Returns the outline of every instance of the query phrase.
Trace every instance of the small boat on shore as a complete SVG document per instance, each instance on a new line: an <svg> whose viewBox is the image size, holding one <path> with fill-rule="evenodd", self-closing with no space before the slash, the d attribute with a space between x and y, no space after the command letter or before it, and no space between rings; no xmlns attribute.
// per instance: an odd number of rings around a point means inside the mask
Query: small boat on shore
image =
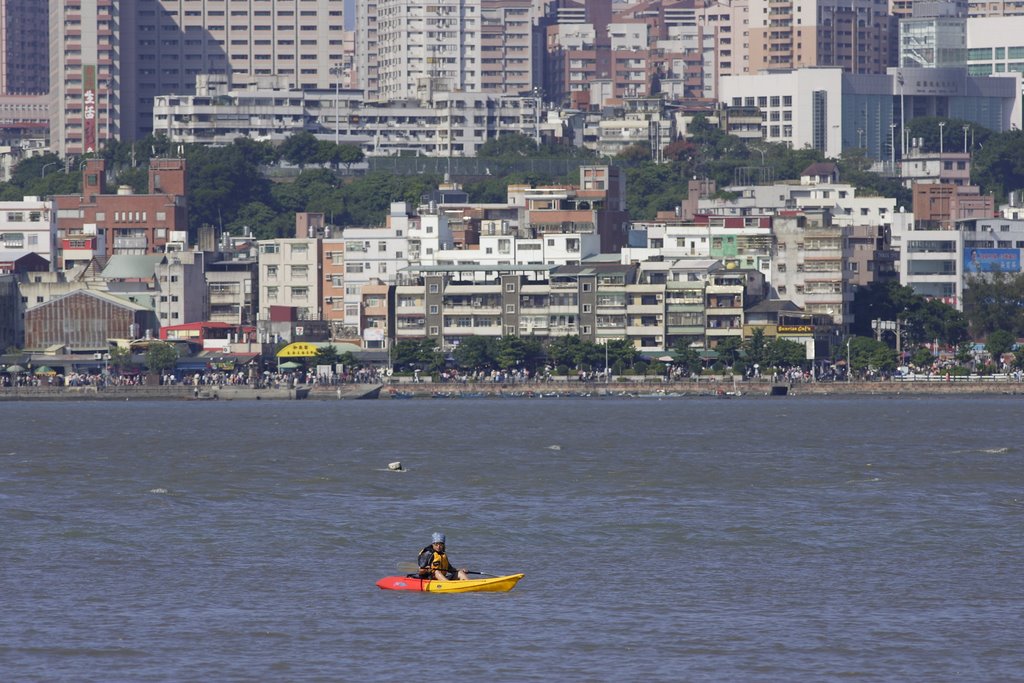
<svg viewBox="0 0 1024 683"><path fill-rule="evenodd" d="M507 592L512 590L525 574L517 574L464 580L444 581L430 580L407 576L390 576L380 579L376 584L380 589L422 592L457 593L476 592Z"/></svg>

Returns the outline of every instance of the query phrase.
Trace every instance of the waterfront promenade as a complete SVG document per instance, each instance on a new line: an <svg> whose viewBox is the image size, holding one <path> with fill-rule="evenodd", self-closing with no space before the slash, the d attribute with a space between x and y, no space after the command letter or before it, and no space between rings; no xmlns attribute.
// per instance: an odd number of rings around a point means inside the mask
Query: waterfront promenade
<svg viewBox="0 0 1024 683"><path fill-rule="evenodd" d="M751 398L768 397L777 400L782 386L787 396L826 396L871 395L892 397L930 395L1024 395L1024 383L1010 377L972 379L933 377L929 379L837 382L773 382L769 380L732 381L730 377L703 377L698 380L665 381L660 378L632 379L615 378L610 382L561 379L539 382L417 382L395 381L389 384L300 385L297 389L256 389L245 386L229 387L174 385L111 386L105 387L73 387L29 386L0 388L0 401L104 400L110 401L151 400L322 400L436 398L516 398L609 397L662 398L689 397Z"/></svg>

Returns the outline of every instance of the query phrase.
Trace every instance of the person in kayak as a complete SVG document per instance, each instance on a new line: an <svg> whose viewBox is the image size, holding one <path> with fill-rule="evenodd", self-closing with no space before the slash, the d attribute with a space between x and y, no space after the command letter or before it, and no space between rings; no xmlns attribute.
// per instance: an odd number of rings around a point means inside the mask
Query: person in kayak
<svg viewBox="0 0 1024 683"><path fill-rule="evenodd" d="M421 551L418 558L419 576L424 578L443 581L454 580L468 580L467 570L454 568L447 557L445 550L445 535L435 531L432 536L432 543Z"/></svg>

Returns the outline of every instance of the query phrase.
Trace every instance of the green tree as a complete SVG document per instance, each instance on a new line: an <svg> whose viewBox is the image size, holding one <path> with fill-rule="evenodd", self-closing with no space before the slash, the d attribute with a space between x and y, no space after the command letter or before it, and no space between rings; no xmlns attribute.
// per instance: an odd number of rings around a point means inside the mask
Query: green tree
<svg viewBox="0 0 1024 683"><path fill-rule="evenodd" d="M486 141L478 149L476 157L486 159L498 159L510 157L538 157L539 147L534 139L520 133L504 133L499 136Z"/></svg>
<svg viewBox="0 0 1024 683"><path fill-rule="evenodd" d="M418 365L419 351L420 344L417 340L407 339L403 339L395 342L392 351L392 366L399 370L411 370Z"/></svg>
<svg viewBox="0 0 1024 683"><path fill-rule="evenodd" d="M934 299L926 300L911 289L895 282L874 283L856 291L852 308L855 319L850 331L859 336L872 336L874 332L872 326L872 320L894 321L900 320L907 346L930 342L937 339L944 344L955 344L967 338L967 321L963 314L951 306ZM895 336L887 335L885 341L895 347Z"/></svg>
<svg viewBox="0 0 1024 683"><path fill-rule="evenodd" d="M1024 187L1024 131L1014 130L990 135L976 151L972 161L972 181L981 186L983 192L990 192L994 194L997 202L1004 201L1011 191Z"/></svg>
<svg viewBox="0 0 1024 683"><path fill-rule="evenodd" d="M281 220L281 214L272 207L261 201L253 201L240 206L234 217L227 222L225 226L232 235L243 235L246 229L252 230L251 234L257 239L270 239L286 236L289 222ZM289 223L294 226L294 220Z"/></svg>
<svg viewBox="0 0 1024 683"><path fill-rule="evenodd" d="M496 341L494 348L494 357L498 367L507 370L518 367L524 367L535 371L537 362L542 355L542 348L539 341L533 337L523 338L516 336L503 336Z"/></svg>
<svg viewBox="0 0 1024 683"><path fill-rule="evenodd" d="M470 336L465 338L458 344L453 352L453 356L458 367L467 370L479 370L490 369L495 366L495 342L490 337L478 336Z"/></svg>
<svg viewBox="0 0 1024 683"><path fill-rule="evenodd" d="M337 158L339 163L349 168L352 164L359 163L365 160L365 155L361 148L357 145L347 144L338 145L338 153Z"/></svg>
<svg viewBox="0 0 1024 683"><path fill-rule="evenodd" d="M313 134L307 131L303 131L290 136L281 143L278 152L281 158L303 169L307 164L316 163L320 149L319 142Z"/></svg>
<svg viewBox="0 0 1024 683"><path fill-rule="evenodd" d="M150 344L145 354L145 363L147 368L152 372L162 374L175 368L179 355L177 349L171 344L164 342L155 342Z"/></svg>
<svg viewBox="0 0 1024 683"><path fill-rule="evenodd" d="M408 371L418 369L433 372L443 369L445 365L445 357L439 347L436 339L432 337L427 337L422 339L412 340L399 340L393 348L392 357L392 366L398 369Z"/></svg>
<svg viewBox="0 0 1024 683"><path fill-rule="evenodd" d="M188 145L184 151L188 165L187 188L189 203L189 225L193 235L198 227L205 224L220 226L231 222L243 206L253 201L262 201L270 195L271 182L263 176L255 165L246 160L240 151L233 146L215 149L198 145Z"/></svg>
<svg viewBox="0 0 1024 683"><path fill-rule="evenodd" d="M684 371L687 375L699 374L703 368L703 364L698 351L691 347L688 340L682 339L677 341L673 349L675 359L673 363Z"/></svg>
<svg viewBox="0 0 1024 683"><path fill-rule="evenodd" d="M911 364L920 368L926 368L932 365L935 359L935 358L931 351L927 347L921 346L916 349L913 353L910 360Z"/></svg>
<svg viewBox="0 0 1024 683"><path fill-rule="evenodd" d="M954 357L960 365L966 366L973 365L974 357L974 347L972 343L968 341L966 341L959 344L956 349Z"/></svg>
<svg viewBox="0 0 1024 683"><path fill-rule="evenodd" d="M602 349L607 353L608 364L609 368L617 366L622 367L632 367L640 357L640 355L632 341L626 338L621 338L617 339L610 339L605 342Z"/></svg>
<svg viewBox="0 0 1024 683"><path fill-rule="evenodd" d="M237 137L233 143L242 158L248 163L254 166L270 165L276 163L279 158L278 152L271 142L263 141L257 141L247 137Z"/></svg>
<svg viewBox="0 0 1024 683"><path fill-rule="evenodd" d="M770 366L782 368L801 367L805 366L808 362L806 358L806 351L804 345L779 337L774 337L767 345L765 357Z"/></svg>
<svg viewBox="0 0 1024 683"><path fill-rule="evenodd" d="M320 366L323 365L334 367L341 362L341 357L337 348L333 344L328 346L318 348L314 357L314 365Z"/></svg>
<svg viewBox="0 0 1024 683"><path fill-rule="evenodd" d="M739 360L739 352L742 345L742 341L740 337L725 337L720 340L714 349L719 355L719 360L728 366L731 366Z"/></svg>
<svg viewBox="0 0 1024 683"><path fill-rule="evenodd" d="M989 335L986 344L986 349L995 364L999 365L1003 355L1011 351L1016 344L1016 339L1015 335L1005 330L996 330Z"/></svg>
<svg viewBox="0 0 1024 683"><path fill-rule="evenodd" d="M979 153L987 147L994 131L964 119L937 117L916 117L907 123L908 134L913 139L922 139L922 151L938 153L940 149L946 152L963 151L965 137L963 128L967 127L967 149L978 149Z"/></svg>
<svg viewBox="0 0 1024 683"><path fill-rule="evenodd" d="M748 361L752 364L764 365L768 354L768 347L763 328L758 327L754 329L750 337L743 341L743 348L746 353Z"/></svg>
<svg viewBox="0 0 1024 683"><path fill-rule="evenodd" d="M109 352L110 358L109 364L119 372L122 372L132 366L132 355L129 347L115 346L110 348Z"/></svg>
<svg viewBox="0 0 1024 683"><path fill-rule="evenodd" d="M856 374L863 374L869 369L885 372L890 372L895 369L897 362L895 351L883 342L879 342L870 337L854 336L849 339L849 356L852 372ZM845 360L844 355L847 351L847 345L842 345L836 348L836 361Z"/></svg>
<svg viewBox="0 0 1024 683"><path fill-rule="evenodd" d="M547 354L552 363L556 365L564 365L570 368L587 370L595 368L603 368L604 356L605 351L603 347L591 342L583 340L577 335L562 337L557 337L548 341Z"/></svg>
<svg viewBox="0 0 1024 683"><path fill-rule="evenodd" d="M964 296L964 311L969 322L971 331L975 337L986 337L998 330L1005 330L1016 336L1024 336L1024 311L1019 304L1024 298L1024 275L1001 272L994 272L971 277L967 281Z"/></svg>
<svg viewBox="0 0 1024 683"><path fill-rule="evenodd" d="M640 143L636 143L623 148L614 158L616 162L625 165L632 165L651 160L651 150L649 144Z"/></svg>
<svg viewBox="0 0 1024 683"><path fill-rule="evenodd" d="M338 361L342 366L343 371L351 371L359 368L360 365L354 354L350 351L345 351L338 356Z"/></svg>

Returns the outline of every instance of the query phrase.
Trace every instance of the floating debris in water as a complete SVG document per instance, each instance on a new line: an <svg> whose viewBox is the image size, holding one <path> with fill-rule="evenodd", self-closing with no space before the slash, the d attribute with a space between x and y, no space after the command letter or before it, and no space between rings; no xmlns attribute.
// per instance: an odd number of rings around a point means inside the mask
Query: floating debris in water
<svg viewBox="0 0 1024 683"><path fill-rule="evenodd" d="M404 467L400 461L396 461L388 464L388 470L393 471L404 471Z"/></svg>

